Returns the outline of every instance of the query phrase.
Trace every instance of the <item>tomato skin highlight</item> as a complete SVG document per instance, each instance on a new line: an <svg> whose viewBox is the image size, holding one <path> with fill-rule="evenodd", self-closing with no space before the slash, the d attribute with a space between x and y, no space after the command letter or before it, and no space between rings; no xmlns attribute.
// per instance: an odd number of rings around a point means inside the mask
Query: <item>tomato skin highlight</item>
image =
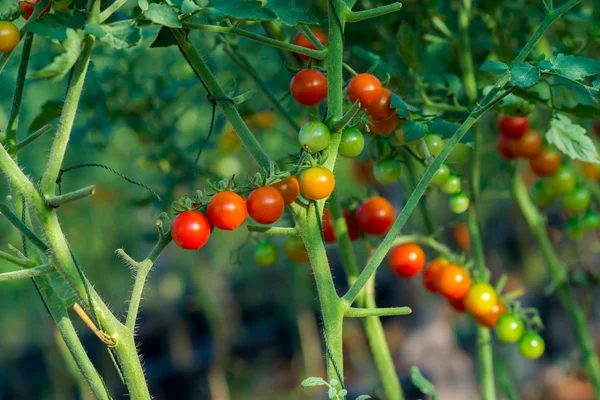
<svg viewBox="0 0 600 400"><path fill-rule="evenodd" d="M234 230L244 223L247 217L247 212L246 203L244 199L236 193L229 191L224 191L216 194L213 197L207 208L207 215L212 224L217 228L224 230Z"/></svg>
<svg viewBox="0 0 600 400"><path fill-rule="evenodd" d="M256 245L254 249L254 259L257 264L263 266L269 266L273 264L277 261L279 253L277 247L272 244L268 242L261 242Z"/></svg>
<svg viewBox="0 0 600 400"><path fill-rule="evenodd" d="M307 251L303 242L301 238L297 236L289 236L284 243L284 250L286 255L292 262L297 263L304 263L309 261L309 257Z"/></svg>
<svg viewBox="0 0 600 400"><path fill-rule="evenodd" d="M295 36L293 42L296 45L310 49L316 50L316 47L311 44L305 36L298 32ZM328 39L327 34L318 28L311 28L312 32L321 44L325 46L327 45ZM309 60L310 58L309 56L301 54L295 54L302 60Z"/></svg>
<svg viewBox="0 0 600 400"><path fill-rule="evenodd" d="M383 87L378 78L371 74L367 73L362 73L352 78L349 83L347 88L347 92L350 102L354 103L359 99L361 108L368 108L376 105L380 100L383 94Z"/></svg>
<svg viewBox="0 0 600 400"><path fill-rule="evenodd" d="M498 302L497 295L494 288L489 284L484 282L480 282L472 285L465 298L465 304L467 311L475 317L482 316L489 314Z"/></svg>
<svg viewBox="0 0 600 400"><path fill-rule="evenodd" d="M377 196L368 199L360 205L356 211L356 221L361 231L367 234L377 236L385 235L389 230L393 224L395 219L395 210L389 201L382 197Z"/></svg>
<svg viewBox="0 0 600 400"><path fill-rule="evenodd" d="M307 169L302 172L299 179L300 191L303 197L309 200L319 200L328 198L335 188L335 178L332 172L327 168L319 166L315 166Z"/></svg>
<svg viewBox="0 0 600 400"><path fill-rule="evenodd" d="M449 265L440 272L436 287L437 286L439 293L452 300L456 300L464 298L467 294L471 285L471 279L468 273L464 268L457 265Z"/></svg>
<svg viewBox="0 0 600 400"><path fill-rule="evenodd" d="M197 250L204 246L210 237L211 229L208 219L202 214L196 211L186 211L177 215L174 219L171 228L171 234L174 241L179 247L188 250Z"/></svg>
<svg viewBox="0 0 600 400"><path fill-rule="evenodd" d="M409 278L418 274L423 268L426 262L425 255L421 247L413 243L407 243L394 247L390 252L388 257L390 269L398 276L404 278Z"/></svg>
<svg viewBox="0 0 600 400"><path fill-rule="evenodd" d="M396 109L390 107L392 92L384 87L379 101L375 104L371 106L367 109L367 113L372 121L378 121L385 120L395 115L396 115Z"/></svg>
<svg viewBox="0 0 600 400"><path fill-rule="evenodd" d="M0 52L10 52L14 50L18 44L21 38L19 29L12 22L6 21L0 21Z"/></svg>
<svg viewBox="0 0 600 400"><path fill-rule="evenodd" d="M542 337L538 334L534 332L526 332L521 338L518 343L519 353L524 357L528 359L536 359L542 356L545 350L545 343Z"/></svg>
<svg viewBox="0 0 600 400"><path fill-rule="evenodd" d="M254 190L249 195L247 201L247 209L249 214L253 220L261 224L271 224L277 221L283 213L285 205L283 197L278 190L270 186L266 186Z"/></svg>
<svg viewBox="0 0 600 400"><path fill-rule="evenodd" d="M291 176L283 180L270 185L277 189L283 197L285 206L286 206L294 202L298 197L300 190L299 182L296 177Z"/></svg>
<svg viewBox="0 0 600 400"><path fill-rule="evenodd" d="M26 20L30 19L35 9L35 6L28 3L38 4L41 0L29 0L25 1L21 0L19 2L19 8L21 12L24 19ZM50 2L44 11L40 15L37 19L40 19L49 12L50 12L52 3Z"/></svg>
<svg viewBox="0 0 600 400"><path fill-rule="evenodd" d="M427 290L433 293L438 292L437 283L440 274L445 267L449 265L448 261L442 258L438 258L430 262L423 272L423 284Z"/></svg>
<svg viewBox="0 0 600 400"><path fill-rule="evenodd" d="M519 138L524 135L529 126L529 117L521 117L501 116L498 121L498 128L502 135L512 138Z"/></svg>
<svg viewBox="0 0 600 400"><path fill-rule="evenodd" d="M561 162L561 155L555 150L551 148L545 148L540 151L535 157L529 159L529 163L530 167L535 174L540 177L547 177L553 175L557 171L560 166Z"/></svg>
<svg viewBox="0 0 600 400"><path fill-rule="evenodd" d="M513 343L518 341L523 335L525 330L525 326L523 320L515 314L510 313L506 313L499 318L496 324L495 331L498 338L501 342L508 343Z"/></svg>
<svg viewBox="0 0 600 400"><path fill-rule="evenodd" d="M300 104L310 106L318 104L326 98L328 90L328 81L324 74L317 70L313 69L305 69L298 72L292 79L290 83L290 90L293 98Z"/></svg>

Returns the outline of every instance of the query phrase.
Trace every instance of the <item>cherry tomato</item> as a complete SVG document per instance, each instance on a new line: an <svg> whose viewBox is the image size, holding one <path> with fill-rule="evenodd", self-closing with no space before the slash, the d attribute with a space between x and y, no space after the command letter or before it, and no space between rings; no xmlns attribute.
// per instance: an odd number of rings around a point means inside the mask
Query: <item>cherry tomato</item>
<svg viewBox="0 0 600 400"><path fill-rule="evenodd" d="M594 181L598 181L600 177L600 164L593 163L589 162L583 162L581 165L581 169L588 178Z"/></svg>
<svg viewBox="0 0 600 400"><path fill-rule="evenodd" d="M552 176L547 179L547 184L549 189L556 194L565 194L572 191L576 185L576 177L574 173L570 167L566 165L562 165Z"/></svg>
<svg viewBox="0 0 600 400"><path fill-rule="evenodd" d="M479 315L475 317L478 324L486 327L492 330L496 325L499 318L506 313L506 307L500 299L492 308L492 310L488 313L483 315Z"/></svg>
<svg viewBox="0 0 600 400"><path fill-rule="evenodd" d="M298 32L294 38L293 43L297 45L305 48L312 49L316 50L316 47L311 44L305 36ZM312 32L319 42L325 46L327 45L328 38L325 32L318 28L311 28ZM311 57L301 54L297 54L298 57L303 60L307 60Z"/></svg>
<svg viewBox="0 0 600 400"><path fill-rule="evenodd" d="M311 121L300 128L299 137L300 146L307 148L312 152L317 152L322 150L329 146L331 136L330 131L326 124L319 121Z"/></svg>
<svg viewBox="0 0 600 400"><path fill-rule="evenodd" d="M431 180L430 185L433 187L438 188L445 184L449 179L451 174L450 168L445 164L442 164L434 174ZM460 181L459 179L459 183L460 185Z"/></svg>
<svg viewBox="0 0 600 400"><path fill-rule="evenodd" d="M585 214L582 219L582 228L586 230L590 230L597 229L600 225L600 214L599 214L595 211L590 210L585 213Z"/></svg>
<svg viewBox="0 0 600 400"><path fill-rule="evenodd" d="M563 199L563 203L568 212L575 214L583 213L589 207L591 200L591 195L590 190L582 186L578 186L566 194Z"/></svg>
<svg viewBox="0 0 600 400"><path fill-rule="evenodd" d="M396 115L396 109L390 107L392 92L389 90L384 88L381 96L378 102L367 109L367 113L372 121L385 120L395 115Z"/></svg>
<svg viewBox="0 0 600 400"><path fill-rule="evenodd" d="M299 194L299 183L296 177L292 176L280 181L270 185L279 191L283 198L286 206L294 202L297 198Z"/></svg>
<svg viewBox="0 0 600 400"><path fill-rule="evenodd" d="M378 104L383 94L383 87L378 78L371 74L367 73L362 73L352 78L348 84L347 91L350 102L354 103L359 99L361 108L369 108Z"/></svg>
<svg viewBox="0 0 600 400"><path fill-rule="evenodd" d="M531 197L533 202L539 207L547 207L553 204L556 199L556 195L548 186L547 182L543 180L537 180L531 188Z"/></svg>
<svg viewBox="0 0 600 400"><path fill-rule="evenodd" d="M459 193L461 190L461 180L459 176L455 174L450 174L450 175L446 181L440 186L440 190L444 193L448 194L452 194Z"/></svg>
<svg viewBox="0 0 600 400"><path fill-rule="evenodd" d="M279 253L276 246L268 242L261 242L256 245L254 249L254 259L257 264L263 266L269 266L273 264L277 261Z"/></svg>
<svg viewBox="0 0 600 400"><path fill-rule="evenodd" d="M450 299L456 300L464 298L467 294L471 285L471 279L467 270L462 267L453 264L449 265L440 272L436 286L441 294Z"/></svg>
<svg viewBox="0 0 600 400"><path fill-rule="evenodd" d="M460 312L465 312L466 310L464 303L464 298L454 299L449 298L447 299L450 305L455 311Z"/></svg>
<svg viewBox="0 0 600 400"><path fill-rule="evenodd" d="M20 40L20 33L18 28L12 22L6 21L0 21L0 52L10 52L14 50L18 44Z"/></svg>
<svg viewBox="0 0 600 400"><path fill-rule="evenodd" d="M171 234L174 241L179 247L188 250L197 250L204 246L204 245L208 240L211 232L211 228L208 220L202 213L195 211L186 211L179 214L174 218L171 229Z"/></svg>
<svg viewBox="0 0 600 400"><path fill-rule="evenodd" d="M449 208L453 213L458 214L464 213L469 208L470 202L469 197L464 193L460 192L453 195L449 198Z"/></svg>
<svg viewBox="0 0 600 400"><path fill-rule="evenodd" d="M415 276L422 270L425 264L425 255L422 249L419 245L412 243L407 243L394 247L390 252L388 259L391 270L399 277L408 278Z"/></svg>
<svg viewBox="0 0 600 400"><path fill-rule="evenodd" d="M576 217L572 217L567 220L564 228L566 235L572 240L577 240L581 238L584 234L585 230L582 222L583 221Z"/></svg>
<svg viewBox="0 0 600 400"><path fill-rule="evenodd" d="M461 250L466 252L470 251L471 246L470 237L470 232L467 223L460 223L452 228L452 233L457 246Z"/></svg>
<svg viewBox="0 0 600 400"><path fill-rule="evenodd" d="M373 174L375 178L379 183L384 184L389 184L395 182L400 179L401 173L401 165L399 161L391 158L387 159L376 161L373 168Z"/></svg>
<svg viewBox="0 0 600 400"><path fill-rule="evenodd" d="M393 131L399 126L400 120L397 115L393 115L393 116L385 120L370 120L369 128L371 132L376 134L381 135L387 134Z"/></svg>
<svg viewBox="0 0 600 400"><path fill-rule="evenodd" d="M363 134L356 128L346 128L342 133L340 144L338 150L339 154L344 157L351 158L357 157L362 152L365 143Z"/></svg>
<svg viewBox="0 0 600 400"><path fill-rule="evenodd" d="M333 220L330 212L328 209L324 209L322 221L322 226L324 239L326 243L331 243L336 241L336 239ZM348 231L349 236L352 241L357 240L360 236L360 232L356 222L352 214L348 211L344 209L343 213L346 224Z"/></svg>
<svg viewBox="0 0 600 400"><path fill-rule="evenodd" d="M367 234L378 236L386 234L394 223L395 217L395 212L393 206L384 198L379 196L370 198L361 204L356 211L356 221L361 231Z"/></svg>
<svg viewBox="0 0 600 400"><path fill-rule="evenodd" d="M34 4L36 4L40 2L40 0L20 0L19 3L19 8L21 12L24 19L29 20L33 13L35 8ZM45 10L42 12L38 18L41 18L51 10L51 3L49 3ZM34 3L32 4L28 4L30 3Z"/></svg>
<svg viewBox="0 0 600 400"><path fill-rule="evenodd" d="M530 167L534 173L538 176L543 177L547 177L553 175L557 170L560 166L561 162L561 157L559 153L555 150L551 148L544 148L534 157L529 159L529 163Z"/></svg>
<svg viewBox="0 0 600 400"><path fill-rule="evenodd" d="M301 238L297 236L289 236L284 243L284 250L286 255L289 259L295 263L303 263L309 261L309 257L307 251L303 242Z"/></svg>
<svg viewBox="0 0 600 400"><path fill-rule="evenodd" d="M523 320L519 317L514 314L510 313L506 313L499 318L496 325L495 331L498 338L501 342L508 343L513 343L518 341L523 335L525 328Z"/></svg>
<svg viewBox="0 0 600 400"><path fill-rule="evenodd" d="M445 145L443 138L436 134L429 133L424 136L423 141L429 152L429 155L433 157L437 156L441 152ZM425 159L427 155L422 147L419 147L418 150L420 154Z"/></svg>
<svg viewBox="0 0 600 400"><path fill-rule="evenodd" d="M463 143L457 143L452 149L449 154L446 160L449 164L454 164L455 167L459 167L466 166L470 160L471 154L471 148L467 145ZM444 147L448 140L450 139L444 139Z"/></svg>
<svg viewBox="0 0 600 400"><path fill-rule="evenodd" d="M491 312L494 306L499 302L494 288L489 284L484 282L480 282L472 285L468 293L465 298L465 305L468 312L476 317L485 315Z"/></svg>
<svg viewBox="0 0 600 400"><path fill-rule="evenodd" d="M511 144L514 140L503 135L498 135L496 139L496 147L497 151L501 157L507 160L514 160L518 156L513 153L511 149L512 145Z"/></svg>
<svg viewBox="0 0 600 400"><path fill-rule="evenodd" d="M318 104L326 98L328 90L328 81L324 74L317 70L313 69L305 69L298 72L292 79L290 85L290 90L293 98L300 104L310 106Z"/></svg>
<svg viewBox="0 0 600 400"><path fill-rule="evenodd" d="M528 359L536 359L540 357L544 354L545 348L545 343L542 337L538 334L534 332L526 332L521 338L518 343L519 353L524 357Z"/></svg>
<svg viewBox="0 0 600 400"><path fill-rule="evenodd" d="M520 138L526 131L529 126L529 117L519 117L501 116L498 121L498 128L501 134L508 137L513 138Z"/></svg>
<svg viewBox="0 0 600 400"><path fill-rule="evenodd" d="M253 220L261 224L271 224L277 221L283 213L285 205L283 197L278 190L270 186L264 186L256 189L249 194L247 201L247 209L249 214Z"/></svg>
<svg viewBox="0 0 600 400"><path fill-rule="evenodd" d="M542 138L538 133L533 130L529 129L519 138L508 141L508 146L513 154L519 157L530 158L534 157L541 151L543 142Z"/></svg>
<svg viewBox="0 0 600 400"><path fill-rule="evenodd" d="M224 191L216 194L212 199L207 208L207 215L212 224L217 228L224 230L233 230L243 224L247 217L247 212L246 203L244 199L236 193L228 191Z"/></svg>
<svg viewBox="0 0 600 400"><path fill-rule="evenodd" d="M445 267L449 265L448 261L442 258L438 258L430 262L423 272L423 283L426 289L431 292L437 292L438 290L436 285L438 281L440 273Z"/></svg>
<svg viewBox="0 0 600 400"><path fill-rule="evenodd" d="M299 179L300 191L303 197L310 200L319 200L328 198L333 191L335 186L335 178L333 173L327 168L319 166L315 166L304 170L301 174Z"/></svg>

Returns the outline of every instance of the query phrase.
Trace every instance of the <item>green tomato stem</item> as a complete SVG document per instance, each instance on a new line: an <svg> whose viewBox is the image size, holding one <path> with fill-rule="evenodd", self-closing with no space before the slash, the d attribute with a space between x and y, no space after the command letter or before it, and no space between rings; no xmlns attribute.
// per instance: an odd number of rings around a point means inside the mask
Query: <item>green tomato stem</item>
<svg viewBox="0 0 600 400"><path fill-rule="evenodd" d="M344 314L347 317L369 317L378 316L390 316L407 315L413 312L409 307L376 308L357 308L351 307L346 310Z"/></svg>
<svg viewBox="0 0 600 400"><path fill-rule="evenodd" d="M64 194L63 195L47 197L46 200L49 205L54 207L58 207L64 204L84 198L94 195L97 186L93 185L75 191Z"/></svg>
<svg viewBox="0 0 600 400"><path fill-rule="evenodd" d="M14 153L16 154L32 143L39 138L52 130L52 125L48 124L31 134L27 137L21 141L16 144L14 148Z"/></svg>
<svg viewBox="0 0 600 400"><path fill-rule="evenodd" d="M44 264L39 266L28 269L21 270L4 273L0 274L0 282L4 282L16 280L27 279L39 276L46 275L55 271L52 267L46 264Z"/></svg>
<svg viewBox="0 0 600 400"><path fill-rule="evenodd" d="M271 226L251 225L247 225L248 231L265 233L275 235L282 235L295 236L299 234L297 229L293 227L275 227Z"/></svg>
<svg viewBox="0 0 600 400"><path fill-rule="evenodd" d="M33 261L23 258L14 256L5 252L0 251L0 259L2 259L13 264L23 268L31 268L35 266L35 264Z"/></svg>
<svg viewBox="0 0 600 400"><path fill-rule="evenodd" d="M370 9L361 11L349 11L347 8L346 17L346 21L349 23L354 23L362 21L367 19L374 18L387 14L399 11L402 7L402 4L398 2L387 5L378 7Z"/></svg>

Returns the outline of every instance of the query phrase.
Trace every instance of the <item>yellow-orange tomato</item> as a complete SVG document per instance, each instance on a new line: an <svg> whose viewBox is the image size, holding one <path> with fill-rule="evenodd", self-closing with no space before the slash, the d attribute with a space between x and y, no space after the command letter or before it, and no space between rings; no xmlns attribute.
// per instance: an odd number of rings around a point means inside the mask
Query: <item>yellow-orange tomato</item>
<svg viewBox="0 0 600 400"><path fill-rule="evenodd" d="M468 312L476 317L485 315L491 312L493 308L498 302L497 295L494 288L489 284L482 281L471 286L469 291L465 298L465 305Z"/></svg>
<svg viewBox="0 0 600 400"><path fill-rule="evenodd" d="M452 227L452 233L457 246L461 250L466 252L470 251L470 233L468 227L466 223L462 223Z"/></svg>
<svg viewBox="0 0 600 400"><path fill-rule="evenodd" d="M493 306L491 311L485 314L474 317L479 325L484 326L490 329L496 328L495 327L499 318L506 313L507 309L502 300L498 300L498 302Z"/></svg>
<svg viewBox="0 0 600 400"><path fill-rule="evenodd" d="M13 51L18 44L21 38L19 30L12 22L6 21L0 21L0 52L9 52Z"/></svg>
<svg viewBox="0 0 600 400"><path fill-rule="evenodd" d="M465 297L469 291L471 284L471 279L467 270L457 265L452 264L443 269L440 273L436 286L441 294L450 299L457 300Z"/></svg>
<svg viewBox="0 0 600 400"><path fill-rule="evenodd" d="M299 183L296 177L291 176L283 180L275 183L271 185L279 191L284 199L284 203L286 206L294 202L297 198L300 190Z"/></svg>
<svg viewBox="0 0 600 400"><path fill-rule="evenodd" d="M333 173L327 168L319 166L315 166L307 169L302 172L299 179L300 191L303 197L310 200L319 200L328 198L333 191L335 186L335 178Z"/></svg>

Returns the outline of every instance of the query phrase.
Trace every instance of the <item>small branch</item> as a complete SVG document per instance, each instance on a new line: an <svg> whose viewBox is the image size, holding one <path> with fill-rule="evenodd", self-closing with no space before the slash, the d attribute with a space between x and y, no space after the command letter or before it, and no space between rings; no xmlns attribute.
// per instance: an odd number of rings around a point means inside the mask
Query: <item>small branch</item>
<svg viewBox="0 0 600 400"><path fill-rule="evenodd" d="M351 307L345 311L345 317L361 317L384 316L390 316L407 315L412 313L411 308L407 307L380 308L357 308Z"/></svg>
<svg viewBox="0 0 600 400"><path fill-rule="evenodd" d="M353 118L357 115L360 110L360 101L357 100L347 112L339 119L334 121L332 127L334 132L336 132L342 129L351 122Z"/></svg>
<svg viewBox="0 0 600 400"><path fill-rule="evenodd" d="M127 1L128 0L117 0L99 14L99 23L103 22L109 18L124 5Z"/></svg>
<svg viewBox="0 0 600 400"><path fill-rule="evenodd" d="M9 221L14 226L36 247L43 252L45 252L48 250L48 246L37 236L11 211L9 207L3 204L0 204L0 211Z"/></svg>
<svg viewBox="0 0 600 400"><path fill-rule="evenodd" d="M31 268L35 266L34 262L28 259L14 256L8 253L0 251L0 259L2 259L13 264L14 264L23 268Z"/></svg>
<svg viewBox="0 0 600 400"><path fill-rule="evenodd" d="M58 207L64 204L90 196L94 195L96 187L97 186L93 185L62 195L56 196L49 196L45 199L49 205L53 207Z"/></svg>
<svg viewBox="0 0 600 400"><path fill-rule="evenodd" d="M273 227L269 226L251 225L247 225L248 231L253 232L258 232L270 234L275 235L287 235L294 236L298 235L297 229L293 227Z"/></svg>
<svg viewBox="0 0 600 400"><path fill-rule="evenodd" d="M100 331L91 319L84 310L80 307L78 303L74 303L73 309L88 327L106 346L111 347L115 347L117 343L115 338L111 337Z"/></svg>
<svg viewBox="0 0 600 400"><path fill-rule="evenodd" d="M31 268L17 271L4 273L0 274L0 282L5 282L17 280L27 279L39 276L48 274L54 272L54 268L46 264Z"/></svg>
<svg viewBox="0 0 600 400"><path fill-rule="evenodd" d="M399 11L402 7L401 3L398 2L387 5L374 8L368 10L360 11L351 11L347 13L346 18L346 22L351 23L355 23L367 19L378 17L387 14Z"/></svg>
<svg viewBox="0 0 600 400"><path fill-rule="evenodd" d="M232 34L240 36L275 47L301 54L317 59L324 59L327 54L327 50L316 50L281 41L238 28L234 27L226 27L190 22L183 22L183 28L193 30L198 30L211 32Z"/></svg>
<svg viewBox="0 0 600 400"><path fill-rule="evenodd" d="M456 258L456 255L452 251L452 250L443 244L437 241L431 236L415 235L404 235L396 238L393 245L397 245L409 243L414 243L426 245L444 256L450 259Z"/></svg>
<svg viewBox="0 0 600 400"><path fill-rule="evenodd" d="M48 124L41 128L24 139L16 144L14 148L14 152L17 153L42 136L52 130L52 125Z"/></svg>

